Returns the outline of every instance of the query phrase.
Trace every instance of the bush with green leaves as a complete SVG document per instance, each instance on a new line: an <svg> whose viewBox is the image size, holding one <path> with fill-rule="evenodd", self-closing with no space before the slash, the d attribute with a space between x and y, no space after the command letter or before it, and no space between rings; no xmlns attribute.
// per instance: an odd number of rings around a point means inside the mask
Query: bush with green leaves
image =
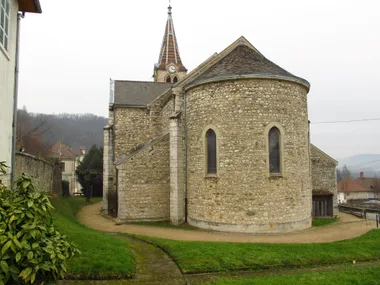
<svg viewBox="0 0 380 285"><path fill-rule="evenodd" d="M66 261L71 257L79 253L79 250L62 235L54 226L52 222L51 211L53 208L47 194L39 191L34 186L30 177L23 175L15 181L15 183L13 191L0 183L0 278L0 285L9 284L44 284L55 282L60 278L63 278L66 271ZM0 174L5 174L5 164L0 161Z"/></svg>

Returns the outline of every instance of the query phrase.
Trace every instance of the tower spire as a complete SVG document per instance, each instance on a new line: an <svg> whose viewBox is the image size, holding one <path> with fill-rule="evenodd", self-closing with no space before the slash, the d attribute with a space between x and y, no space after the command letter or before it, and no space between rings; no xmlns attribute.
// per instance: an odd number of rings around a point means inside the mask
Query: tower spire
<svg viewBox="0 0 380 285"><path fill-rule="evenodd" d="M171 1L169 0L168 12L168 16L163 39L159 56L158 62L155 66L155 71L161 70L166 71L169 65L175 65L178 71L186 72L187 70L183 64L180 55L176 36L172 16L172 12Z"/></svg>

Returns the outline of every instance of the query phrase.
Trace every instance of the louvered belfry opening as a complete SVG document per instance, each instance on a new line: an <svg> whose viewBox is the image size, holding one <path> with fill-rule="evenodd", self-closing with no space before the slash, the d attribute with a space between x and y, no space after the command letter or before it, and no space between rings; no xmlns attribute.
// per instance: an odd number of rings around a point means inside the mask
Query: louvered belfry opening
<svg viewBox="0 0 380 285"><path fill-rule="evenodd" d="M207 173L210 174L216 174L217 170L216 143L216 135L214 131L215 130L209 129L206 134L207 146Z"/></svg>

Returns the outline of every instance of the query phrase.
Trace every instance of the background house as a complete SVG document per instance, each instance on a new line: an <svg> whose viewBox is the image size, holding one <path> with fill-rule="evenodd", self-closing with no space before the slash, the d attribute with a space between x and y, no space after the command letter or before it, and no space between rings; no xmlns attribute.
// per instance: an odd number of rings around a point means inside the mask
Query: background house
<svg viewBox="0 0 380 285"><path fill-rule="evenodd" d="M13 164L12 159L12 138L13 130L12 126L14 118L14 106L17 105L17 94L15 94L15 76L17 76L15 72L17 53L16 55L18 28L18 13L21 12L41 13L41 9L39 0L2 0L0 3L0 85L0 100L1 104L0 119L0 124L2 133L0 137L0 161L5 161L8 166L12 167ZM10 177L7 177L4 182L8 181Z"/></svg>
<svg viewBox="0 0 380 285"><path fill-rule="evenodd" d="M360 177L354 180L364 187L376 191L374 192L380 193L380 179L376 177L366 177L364 176L364 172L360 172Z"/></svg>
<svg viewBox="0 0 380 285"><path fill-rule="evenodd" d="M62 141L58 141L57 143L52 146L47 155L47 156L51 158L55 158L59 159L62 173L62 180L69 182L69 194L73 195L81 193L81 187L76 177L75 171L80 162L83 158L86 152L86 148L82 147L77 149L73 149L68 146Z"/></svg>
<svg viewBox="0 0 380 285"><path fill-rule="evenodd" d="M375 190L370 187L363 186L363 185L356 180L354 180L350 178L346 178L339 181L338 186L338 202L341 203L346 203L351 200L366 199L370 199L379 197Z"/></svg>

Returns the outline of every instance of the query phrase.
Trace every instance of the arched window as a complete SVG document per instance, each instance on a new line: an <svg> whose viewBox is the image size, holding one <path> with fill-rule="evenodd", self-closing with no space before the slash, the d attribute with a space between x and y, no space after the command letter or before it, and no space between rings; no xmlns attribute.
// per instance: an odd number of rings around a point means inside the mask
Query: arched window
<svg viewBox="0 0 380 285"><path fill-rule="evenodd" d="M176 75L173 79L173 83L177 83L178 81L178 79Z"/></svg>
<svg viewBox="0 0 380 285"><path fill-rule="evenodd" d="M209 129L206 133L207 149L207 173L210 174L216 174L217 172L217 158L216 139L216 134L213 129Z"/></svg>
<svg viewBox="0 0 380 285"><path fill-rule="evenodd" d="M170 76L167 76L166 81L167 83L171 83L171 79Z"/></svg>
<svg viewBox="0 0 380 285"><path fill-rule="evenodd" d="M278 128L274 127L272 127L269 132L268 136L269 146L269 169L271 174L281 173L281 169L280 164L281 166L280 155L280 132Z"/></svg>

